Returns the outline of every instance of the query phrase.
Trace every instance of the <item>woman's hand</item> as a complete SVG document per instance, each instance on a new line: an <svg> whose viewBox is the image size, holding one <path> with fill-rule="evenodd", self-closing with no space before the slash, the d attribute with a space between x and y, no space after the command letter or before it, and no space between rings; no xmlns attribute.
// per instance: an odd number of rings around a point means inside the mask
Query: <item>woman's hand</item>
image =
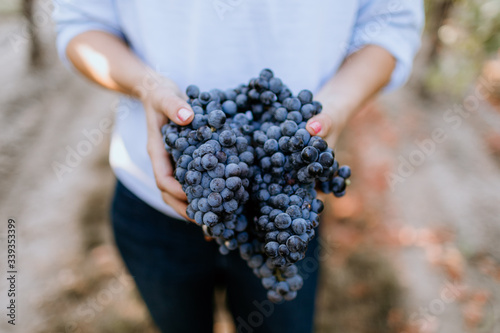
<svg viewBox="0 0 500 333"><path fill-rule="evenodd" d="M173 176L174 168L171 163L169 155L165 150L165 145L161 133L161 128L169 119L179 125L187 125L192 121L194 114L190 106L186 101L187 97L183 95L172 81L163 78L161 84L155 89L142 96L141 99L146 113L148 138L147 146L147 150L151 160L156 181L157 186L161 191L163 200L177 212L185 218L191 220L186 216L187 200L180 184Z"/></svg>
<svg viewBox="0 0 500 333"><path fill-rule="evenodd" d="M106 88L135 97L142 101L146 113L148 138L147 150L151 159L157 185L162 193L163 200L186 219L186 197L179 182L173 178L173 167L166 151L161 133L161 128L169 119L180 125L186 125L192 121L194 113L186 101L187 97L181 93L175 83L157 74L139 59L121 39L111 34L101 31L87 31L74 37L68 45L66 52L70 61L81 73L94 82Z"/></svg>
<svg viewBox="0 0 500 333"><path fill-rule="evenodd" d="M321 113L311 118L307 123L306 129L308 130L310 134L319 136L325 139L330 147L334 147L339 135L340 135L346 124L350 116L354 111L348 105L342 106L341 103L341 98L337 98L333 96L324 96L321 92L314 98L323 105L323 109Z"/></svg>
<svg viewBox="0 0 500 333"><path fill-rule="evenodd" d="M323 112L309 119L306 127L311 135L317 135L323 137L328 143L332 148L348 120L379 92L389 82L396 63L395 58L387 51L381 47L373 45L368 45L355 53L351 54L343 63L336 74L327 82L314 98L323 104Z"/></svg>

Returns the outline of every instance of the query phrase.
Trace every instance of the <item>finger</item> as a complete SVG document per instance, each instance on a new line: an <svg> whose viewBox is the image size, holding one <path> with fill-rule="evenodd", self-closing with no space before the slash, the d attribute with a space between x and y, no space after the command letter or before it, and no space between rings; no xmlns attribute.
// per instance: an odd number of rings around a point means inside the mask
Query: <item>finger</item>
<svg viewBox="0 0 500 333"><path fill-rule="evenodd" d="M179 125L186 125L190 123L194 117L194 113L188 103L177 95L173 93L169 93L159 98L153 103L153 107L157 112L161 112L171 120Z"/></svg>
<svg viewBox="0 0 500 333"><path fill-rule="evenodd" d="M187 203L184 201L179 200L169 195L168 193L162 192L162 196L163 200L179 214L184 218L192 222L195 222L187 216L186 211L187 207Z"/></svg>
<svg viewBox="0 0 500 333"><path fill-rule="evenodd" d="M332 118L326 113L322 113L311 118L307 123L306 128L311 135L315 135L323 137L323 138L331 134L334 129Z"/></svg>
<svg viewBox="0 0 500 333"><path fill-rule="evenodd" d="M186 200L186 196L179 182L173 178L173 169L168 154L165 150L163 140L159 128L155 123L161 122L159 114L155 114L150 118L154 117L156 118L156 122L152 120L148 120L148 137L147 150L151 160L154 174L157 186L162 191L167 192L181 200Z"/></svg>
<svg viewBox="0 0 500 333"><path fill-rule="evenodd" d="M179 200L186 201L187 198L179 182L172 176L173 170L169 160L169 156L162 145L161 137L158 145L156 142L149 144L148 142L148 150L151 160L154 174L157 186L162 192L167 192L172 196Z"/></svg>

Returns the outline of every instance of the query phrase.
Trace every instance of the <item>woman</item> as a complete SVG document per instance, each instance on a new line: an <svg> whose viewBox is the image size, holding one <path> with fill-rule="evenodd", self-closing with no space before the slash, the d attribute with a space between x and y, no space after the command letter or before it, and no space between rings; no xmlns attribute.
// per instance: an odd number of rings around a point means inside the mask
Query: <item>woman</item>
<svg viewBox="0 0 500 333"><path fill-rule="evenodd" d="M307 130L312 134L324 137L332 145L348 119L380 91L393 89L404 83L410 72L413 58L419 46L423 17L423 1L362 0L354 1L327 0L307 2L298 0L280 1L187 0L183 1L131 1L95 0L83 1L55 0L54 18L57 24L59 53L63 61L99 85L124 94L119 107L111 145L110 162L118 180L112 211L116 243L155 321L163 332L212 332L214 286L220 284L226 288L228 304L239 332L312 332L317 270L310 271L296 300L277 305L265 301L265 291L251 271L236 254L221 256L212 242L205 242L199 226L185 222L186 196L172 174L173 169L164 148L160 128L169 119L180 125L190 124L194 115L183 93L188 84L196 84L203 90L232 88L258 74L262 68L270 68L296 93L302 89L312 90L323 105L323 112L308 121ZM312 242L307 255L314 258L317 242Z"/></svg>

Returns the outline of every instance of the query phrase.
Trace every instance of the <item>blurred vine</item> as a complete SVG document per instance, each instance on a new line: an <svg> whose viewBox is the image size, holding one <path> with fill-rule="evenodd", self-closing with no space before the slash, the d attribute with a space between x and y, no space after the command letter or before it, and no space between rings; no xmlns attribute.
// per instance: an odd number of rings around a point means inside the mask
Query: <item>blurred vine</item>
<svg viewBox="0 0 500 333"><path fill-rule="evenodd" d="M39 32L35 23L35 0L22 0L22 13L27 21L27 30L30 40L30 52L29 63L32 68L40 68L43 63L43 55L42 47L39 35Z"/></svg>
<svg viewBox="0 0 500 333"><path fill-rule="evenodd" d="M460 97L479 76L482 67L486 60L493 58L500 47L500 0L426 0L426 20L425 41L427 49L423 65L425 73L420 79L420 90L425 97L430 97L445 94L454 97Z"/></svg>

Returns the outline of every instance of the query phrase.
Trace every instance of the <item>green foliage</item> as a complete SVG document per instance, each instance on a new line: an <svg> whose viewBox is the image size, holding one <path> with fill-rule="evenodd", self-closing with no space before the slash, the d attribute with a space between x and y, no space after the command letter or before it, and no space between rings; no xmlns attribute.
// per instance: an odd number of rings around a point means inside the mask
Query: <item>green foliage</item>
<svg viewBox="0 0 500 333"><path fill-rule="evenodd" d="M456 96L461 95L476 79L485 60L492 58L500 47L500 0L474 0L450 1L453 5L448 13L448 17L443 20L440 4L447 1L426 0L427 19L426 34L427 39L437 41L437 47L435 57L429 59L427 74L424 78L424 84L427 90L436 93L446 93Z"/></svg>

